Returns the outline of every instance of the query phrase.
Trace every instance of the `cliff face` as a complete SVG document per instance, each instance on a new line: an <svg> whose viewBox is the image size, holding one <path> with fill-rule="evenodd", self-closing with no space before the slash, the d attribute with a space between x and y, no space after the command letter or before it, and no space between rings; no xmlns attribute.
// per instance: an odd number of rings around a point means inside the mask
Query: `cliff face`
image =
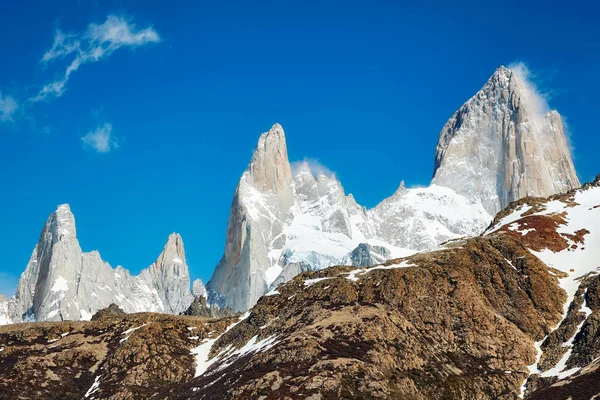
<svg viewBox="0 0 600 400"><path fill-rule="evenodd" d="M228 306L235 310L245 310L252 306L258 298L268 291L268 284L265 272L271 265L268 253L270 249L283 247L285 236L283 232L284 225L290 218L289 209L293 202L291 169L287 155L287 149L283 129L277 123L267 132L261 135L248 169L244 172L235 192L228 223L225 250L223 257L217 266L207 287L224 296Z"/></svg>
<svg viewBox="0 0 600 400"><path fill-rule="evenodd" d="M448 121L441 132L436 150L433 184L449 187L471 199L480 199L488 212L493 215L513 201L526 196L545 196L566 191L580 185L569 153L560 116L556 111L545 110L534 89L523 78L506 68L500 67L479 92L462 106Z"/></svg>

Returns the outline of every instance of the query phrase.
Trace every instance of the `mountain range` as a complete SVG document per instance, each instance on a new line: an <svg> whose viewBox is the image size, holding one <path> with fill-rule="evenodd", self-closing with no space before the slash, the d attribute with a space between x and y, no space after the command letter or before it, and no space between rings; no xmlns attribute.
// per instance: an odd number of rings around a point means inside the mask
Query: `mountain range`
<svg viewBox="0 0 600 400"><path fill-rule="evenodd" d="M500 66L482 88L451 117L442 129L436 149L433 178L430 186L423 188L406 188L402 182L394 194L371 209L359 205L351 194L347 194L336 176L313 170L306 161L292 172L283 128L278 123L261 135L249 165L238 183L231 206L223 256L206 287L197 280L192 291L181 236L172 233L156 262L136 277L120 266L114 269L102 260L98 252L83 253L76 238L75 219L68 205L62 205L48 218L28 264L19 281L17 293L12 299L0 298L0 324L31 321L85 320L113 302L127 312L147 311L178 314L186 310L196 296L203 296L215 307L227 307L240 312L250 309L262 297L299 274L344 264L367 267L432 249L444 242L466 236L476 236L486 229L496 213L512 202L526 196L547 196L580 186L569 152L560 116L556 111L544 110L527 82L509 69Z"/></svg>
<svg viewBox="0 0 600 400"><path fill-rule="evenodd" d="M482 235L455 239L433 249L371 266L337 266L299 274L262 297L246 314L222 318L211 318L150 313L123 314L113 307L95 315L92 321L69 321L21 324L0 327L0 398L89 399L312 399L379 399L588 400L600 397L600 246L600 174L594 182L549 198L529 197L513 202L497 214Z"/></svg>

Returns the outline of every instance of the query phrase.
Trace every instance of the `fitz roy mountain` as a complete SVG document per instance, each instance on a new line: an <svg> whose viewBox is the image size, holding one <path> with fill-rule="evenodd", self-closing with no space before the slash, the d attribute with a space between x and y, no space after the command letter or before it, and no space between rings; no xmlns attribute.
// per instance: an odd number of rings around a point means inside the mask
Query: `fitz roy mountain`
<svg viewBox="0 0 600 400"><path fill-rule="evenodd" d="M114 303L127 313L147 311L177 314L186 310L193 300L182 238L176 233L171 234L156 262L136 276L132 276L129 271L119 266L115 269L101 259L98 251L82 252L76 236L75 218L68 205L62 205L49 216L28 264L19 281L16 295L12 299L0 298L0 324L31 321L89 320L97 311ZM199 294L205 293L202 283L198 280L194 285L194 291Z"/></svg>
<svg viewBox="0 0 600 400"><path fill-rule="evenodd" d="M529 84L507 68L501 66L478 93L463 105L447 122L441 132L436 150L433 184L451 188L470 199L479 198L487 211L493 215L513 201L526 196L547 196L580 186L568 149L560 116L557 111L546 111Z"/></svg>
<svg viewBox="0 0 600 400"><path fill-rule="evenodd" d="M261 136L248 168L243 174L234 195L227 230L225 253L207 286L210 300L238 311L246 311L263 295L299 273L339 265L369 266L390 259L430 249L450 239L479 234L487 227L496 213L513 201L526 196L547 196L580 186L569 152L560 116L556 111L545 111L529 84L507 68L500 67L477 94L463 105L444 126L437 145L433 180L429 187L409 189L402 183L395 193L370 210L360 206L351 194L347 195L337 177L312 171L306 161L292 174L283 127L277 124Z"/></svg>
<svg viewBox="0 0 600 400"><path fill-rule="evenodd" d="M0 298L0 324L29 321L88 320L98 311L113 304L128 313L145 311L178 314L186 312L192 303L241 312L250 309L263 295L277 292L277 287L299 274L339 265L370 267L396 258L430 250L449 240L480 234L488 227L494 215L512 201L527 196L547 196L579 186L564 134L560 116L556 111L544 110L531 87L510 69L500 67L478 93L464 104L447 122L441 132L435 154L434 176L430 186L423 188L407 188L402 182L394 194L371 209L361 206L351 194L347 194L336 176L314 171L306 161L291 169L284 130L278 123L261 135L249 165L238 183L231 206L223 256L206 288L197 280L191 288L182 239L178 234L172 234L156 262L136 276L119 266L115 269L102 260L98 251L83 253L76 238L75 219L68 205L61 205L48 219L28 264L19 281L17 293L12 299Z"/></svg>

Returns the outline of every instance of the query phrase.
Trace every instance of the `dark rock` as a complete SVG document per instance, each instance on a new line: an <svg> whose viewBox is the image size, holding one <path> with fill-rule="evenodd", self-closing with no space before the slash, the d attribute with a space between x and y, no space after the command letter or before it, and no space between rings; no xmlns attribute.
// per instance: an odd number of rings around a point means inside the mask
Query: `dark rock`
<svg viewBox="0 0 600 400"><path fill-rule="evenodd" d="M222 308L216 306L212 306L207 305L206 298L202 296L196 296L194 300L187 310L182 313L182 315L196 316L210 318L222 318L231 317L235 315L232 310L228 307Z"/></svg>
<svg viewBox="0 0 600 400"><path fill-rule="evenodd" d="M102 309L97 312L92 316L92 320L97 320L103 318L107 318L120 316L126 314L122 309L112 302L107 308Z"/></svg>

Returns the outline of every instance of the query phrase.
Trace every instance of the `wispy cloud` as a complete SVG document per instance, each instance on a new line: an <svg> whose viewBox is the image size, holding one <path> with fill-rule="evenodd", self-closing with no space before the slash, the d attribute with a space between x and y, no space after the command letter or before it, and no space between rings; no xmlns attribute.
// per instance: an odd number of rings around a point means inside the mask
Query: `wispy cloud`
<svg viewBox="0 0 600 400"><path fill-rule="evenodd" d="M7 95L3 96L0 92L0 121L4 122L8 121L12 121L13 116L18 107L16 100L12 97Z"/></svg>
<svg viewBox="0 0 600 400"><path fill-rule="evenodd" d="M109 15L104 23L100 24L91 23L83 34L67 34L57 30L54 37L53 45L42 57L41 62L45 65L58 59L73 57L61 77L44 85L37 95L31 98L31 101L36 102L48 99L52 97L59 97L65 92L67 83L72 73L78 70L82 65L100 60L110 55L120 48L125 47L133 48L160 41L160 36L151 26L139 30L135 24L121 16Z"/></svg>
<svg viewBox="0 0 600 400"><path fill-rule="evenodd" d="M81 139L85 147L92 149L99 153L106 153L110 151L119 147L117 140L113 137L112 132L112 125L109 123L104 123L103 125L98 127L93 131L88 132L85 136L84 135Z"/></svg>
<svg viewBox="0 0 600 400"><path fill-rule="evenodd" d="M316 177L321 174L322 174L328 177L335 175L333 171L324 165L319 161L315 159L310 158L306 158L301 161L296 161L291 163L292 173L295 177L302 168L308 167L313 176Z"/></svg>
<svg viewBox="0 0 600 400"><path fill-rule="evenodd" d="M535 73L529 68L527 64L521 61L516 61L507 66L519 79L523 84L526 90L522 93L523 99L527 105L531 121L539 126L543 126L546 114L552 110L549 104L551 97L551 90L538 83L543 82L543 77ZM566 116L561 114L561 120L566 141L568 147L572 158L575 158L575 150L571 138L571 130Z"/></svg>
<svg viewBox="0 0 600 400"><path fill-rule="evenodd" d="M542 123L545 114L551 110L548 102L550 95L541 91L536 83L537 79L536 75L531 71L527 64L521 61L517 61L508 65L509 68L523 84L526 90L522 94L523 99L526 103L532 117L534 117L534 122Z"/></svg>

